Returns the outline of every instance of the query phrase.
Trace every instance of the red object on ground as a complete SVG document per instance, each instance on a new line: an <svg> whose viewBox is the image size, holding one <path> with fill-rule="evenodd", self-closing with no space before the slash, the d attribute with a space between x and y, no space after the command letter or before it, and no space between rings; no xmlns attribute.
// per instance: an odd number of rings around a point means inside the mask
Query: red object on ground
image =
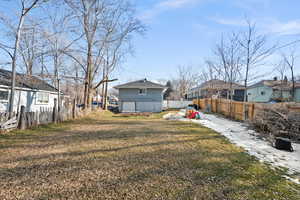
<svg viewBox="0 0 300 200"><path fill-rule="evenodd" d="M196 111L191 111L187 117L187 118L192 119L200 119L200 113Z"/></svg>
<svg viewBox="0 0 300 200"><path fill-rule="evenodd" d="M195 119L196 117L197 112L193 112L187 117L190 119Z"/></svg>

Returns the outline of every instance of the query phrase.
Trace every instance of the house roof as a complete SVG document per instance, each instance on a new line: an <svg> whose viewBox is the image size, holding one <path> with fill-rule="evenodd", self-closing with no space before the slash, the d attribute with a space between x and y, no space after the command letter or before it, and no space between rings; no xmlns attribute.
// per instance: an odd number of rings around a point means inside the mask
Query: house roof
<svg viewBox="0 0 300 200"><path fill-rule="evenodd" d="M266 86L270 87L274 89L283 90L291 90L292 88L292 82L290 81L287 82L283 80L261 80L263 81L259 81L259 82L252 85L247 88L254 88L260 86ZM300 83L295 83L295 87L297 88L300 88Z"/></svg>
<svg viewBox="0 0 300 200"><path fill-rule="evenodd" d="M245 88L241 85L236 83L232 83L232 85L229 83L222 80L214 79L212 80L210 80L203 83L199 86L195 88L191 89L194 90L200 89L203 90L219 90L230 89L232 87L234 89L243 89Z"/></svg>
<svg viewBox="0 0 300 200"><path fill-rule="evenodd" d="M35 90L43 90L53 92L57 92L57 89L46 82L36 77L18 73L16 75L16 87L25 88ZM11 86L12 72L7 70L1 69L0 70L0 85Z"/></svg>
<svg viewBox="0 0 300 200"><path fill-rule="evenodd" d="M128 88L150 88L165 89L166 87L160 84L155 83L147 80L148 79L143 79L141 80L130 82L113 87L117 89Z"/></svg>

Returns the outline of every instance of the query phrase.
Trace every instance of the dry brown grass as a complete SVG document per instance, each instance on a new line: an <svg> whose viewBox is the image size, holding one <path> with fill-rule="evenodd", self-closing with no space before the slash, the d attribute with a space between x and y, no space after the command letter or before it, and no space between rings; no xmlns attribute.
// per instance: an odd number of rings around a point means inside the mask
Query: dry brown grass
<svg viewBox="0 0 300 200"><path fill-rule="evenodd" d="M12 133L0 137L0 199L140 199L235 199L300 199L299 187L281 178L283 171L275 171L257 161L243 152L243 150L231 144L224 138L211 130L192 124L179 122L165 121L158 118L162 115L129 117L107 113L95 113L83 119L58 125L52 125L32 130Z"/></svg>

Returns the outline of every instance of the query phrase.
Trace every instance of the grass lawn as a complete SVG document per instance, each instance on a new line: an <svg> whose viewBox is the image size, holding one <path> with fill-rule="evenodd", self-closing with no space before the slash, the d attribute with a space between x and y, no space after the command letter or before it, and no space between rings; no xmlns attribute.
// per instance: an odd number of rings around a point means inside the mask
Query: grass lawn
<svg viewBox="0 0 300 200"><path fill-rule="evenodd" d="M125 117L106 113L94 113L82 119L57 125L44 126L37 129L22 131L17 131L4 135L0 135L0 199L124 199L136 199L140 200L151 199L185 199L200 200L221 199L248 200L280 199L293 200L300 199L300 187L282 178L283 171L273 170L245 153L242 149L230 144L224 137L213 131L195 124L161 120L161 113L147 117Z"/></svg>

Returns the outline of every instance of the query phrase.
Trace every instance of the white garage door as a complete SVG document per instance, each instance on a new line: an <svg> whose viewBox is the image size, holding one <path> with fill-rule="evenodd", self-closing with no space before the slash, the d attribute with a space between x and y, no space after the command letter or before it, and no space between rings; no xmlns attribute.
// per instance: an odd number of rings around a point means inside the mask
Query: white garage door
<svg viewBox="0 0 300 200"><path fill-rule="evenodd" d="M162 108L162 103L158 102L137 102L137 106L136 110L140 112L161 112Z"/></svg>
<svg viewBox="0 0 300 200"><path fill-rule="evenodd" d="M123 102L122 107L122 112L135 112L135 102Z"/></svg>

